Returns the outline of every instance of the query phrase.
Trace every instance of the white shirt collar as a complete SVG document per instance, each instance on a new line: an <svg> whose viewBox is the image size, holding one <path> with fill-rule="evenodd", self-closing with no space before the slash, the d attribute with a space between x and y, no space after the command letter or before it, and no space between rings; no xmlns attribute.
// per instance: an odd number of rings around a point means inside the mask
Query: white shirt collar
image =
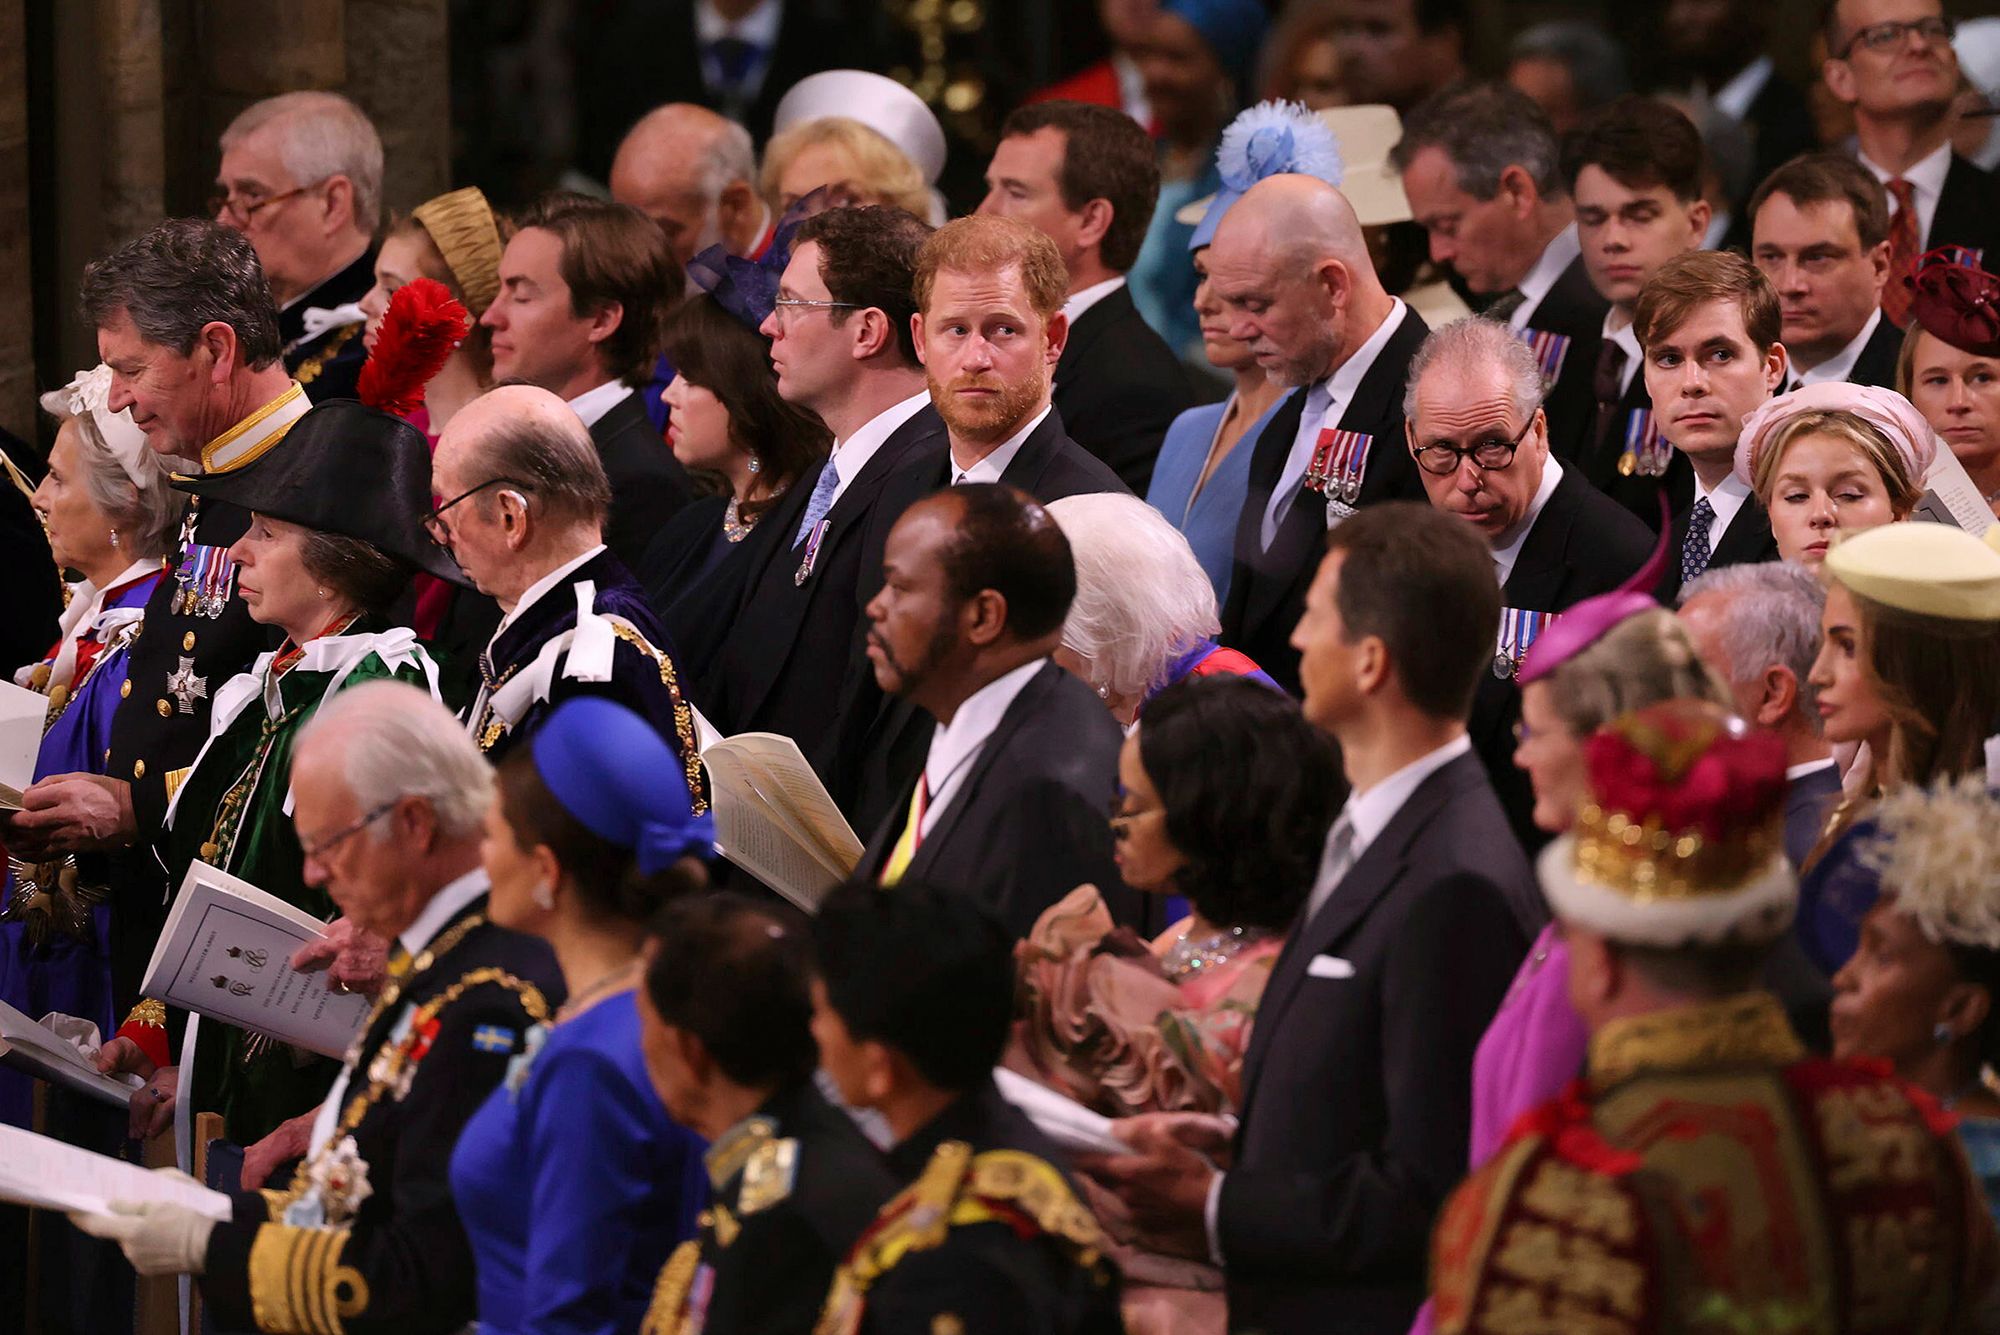
<svg viewBox="0 0 2000 1335"><path fill-rule="evenodd" d="M1911 166L1901 177L1912 185L1918 216L1918 245L1926 245L1944 182L1950 168L1952 144L1948 141ZM1857 150L1857 158L1886 188L1895 175L1872 162L1865 154ZM1893 191L1888 198L1892 218L1898 207Z"/></svg>
<svg viewBox="0 0 2000 1335"><path fill-rule="evenodd" d="M1635 322L1614 306L1606 314L1602 329L1603 339L1617 343L1625 352L1626 358L1621 368L1620 397L1629 391L1633 377L1639 370L1643 361L1643 350L1637 339Z"/></svg>
<svg viewBox="0 0 2000 1335"><path fill-rule="evenodd" d="M1396 771L1366 790L1352 793L1342 811L1353 829L1353 857L1358 858L1381 833L1419 787L1431 774L1472 749L1469 735L1461 733L1458 737Z"/></svg>
<svg viewBox="0 0 2000 1335"><path fill-rule="evenodd" d="M1874 336L1882 319L1882 314L1879 305L1871 314L1858 334L1834 356L1812 368L1798 370L1797 380L1800 385L1847 381L1858 358L1868 341Z"/></svg>
<svg viewBox="0 0 2000 1335"><path fill-rule="evenodd" d="M1072 324L1093 306L1126 284L1125 276L1119 275L1087 287L1072 294L1067 298L1062 309L1067 321Z"/></svg>
<svg viewBox="0 0 2000 1335"><path fill-rule="evenodd" d="M410 925L398 934L398 941L412 958L422 952L439 933L460 911L490 889L486 871L482 867L466 873L448 883L436 892Z"/></svg>
<svg viewBox="0 0 2000 1335"><path fill-rule="evenodd" d="M1698 475L1694 483L1696 499L1707 499L1715 515L1709 529L1709 546L1711 555L1733 519L1751 497L1750 487L1732 472L1712 491L1704 491Z"/></svg>
<svg viewBox="0 0 2000 1335"><path fill-rule="evenodd" d="M1734 221L1733 212L1726 208L1717 208L1712 213L1711 220L1705 232L1701 249L1714 250L1723 248L1723 243L1729 233Z"/></svg>
<svg viewBox="0 0 2000 1335"><path fill-rule="evenodd" d="M604 544L599 543L580 555L565 563L534 582L524 592L512 611L504 615L488 645L489 651L505 631L523 612L552 591L583 565L607 549Z"/></svg>
<svg viewBox="0 0 2000 1335"><path fill-rule="evenodd" d="M1495 547L1492 553L1497 569L1498 581L1503 587L1511 576L1511 572L1523 546L1536 521L1562 478L1562 466L1552 452L1545 460L1543 477L1526 515L1511 538L1502 546Z"/></svg>
<svg viewBox="0 0 2000 1335"><path fill-rule="evenodd" d="M968 469L959 470L954 461L952 485L961 485L969 483L1000 483L1006 469L1025 441L1050 413L1052 405L1046 406L1015 434Z"/></svg>
<svg viewBox="0 0 2000 1335"><path fill-rule="evenodd" d="M601 418L633 392L632 388L617 380L612 379L568 401L570 407L583 422L586 428L594 427Z"/></svg>
<svg viewBox="0 0 2000 1335"><path fill-rule="evenodd" d="M1836 763L1833 757L1828 756L1817 760L1809 761L1786 767L1786 778L1788 783L1795 783L1800 779L1825 769L1833 767Z"/></svg>
<svg viewBox="0 0 2000 1335"><path fill-rule="evenodd" d="M898 402L869 420L847 439L833 446L830 459L838 480L830 505L847 489L888 438L930 402L928 391L924 390Z"/></svg>
<svg viewBox="0 0 2000 1335"><path fill-rule="evenodd" d="M1754 60L1711 95L1710 101L1713 106L1739 122L1746 120L1751 105L1774 73L1774 60L1765 54Z"/></svg>
<svg viewBox="0 0 2000 1335"><path fill-rule="evenodd" d="M1528 272L1516 286L1523 299L1509 318L1509 326L1518 332L1531 326L1533 314L1563 273L1581 254L1576 225L1572 223L1566 226L1551 239Z"/></svg>
<svg viewBox="0 0 2000 1335"><path fill-rule="evenodd" d="M949 724L938 727L932 738L923 774L930 790L929 801L920 833L928 834L939 814L958 792L974 759L1028 682L1048 663L1048 659L1036 659L1006 673L976 691L959 706Z"/></svg>
<svg viewBox="0 0 2000 1335"><path fill-rule="evenodd" d="M768 51L776 42L782 19L782 0L765 0L742 18L733 22L723 17L708 0L699 0L695 7L696 40L704 45L728 37L734 37L757 45Z"/></svg>

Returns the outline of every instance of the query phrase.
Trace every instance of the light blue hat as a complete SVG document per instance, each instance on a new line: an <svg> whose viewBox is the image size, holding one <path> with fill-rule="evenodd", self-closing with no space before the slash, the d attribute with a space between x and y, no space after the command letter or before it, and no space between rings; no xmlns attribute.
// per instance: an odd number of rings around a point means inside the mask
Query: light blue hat
<svg viewBox="0 0 2000 1335"><path fill-rule="evenodd" d="M1279 174L1304 174L1338 187L1345 172L1338 139L1319 116L1299 103L1266 100L1241 112L1224 132L1216 155L1221 184L1189 240L1190 252L1208 246L1228 208L1257 182Z"/></svg>

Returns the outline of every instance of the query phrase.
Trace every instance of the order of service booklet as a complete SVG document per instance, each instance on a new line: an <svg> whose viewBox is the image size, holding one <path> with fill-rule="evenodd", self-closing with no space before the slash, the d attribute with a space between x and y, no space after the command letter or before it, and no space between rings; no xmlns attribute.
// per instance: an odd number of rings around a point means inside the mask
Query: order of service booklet
<svg viewBox="0 0 2000 1335"><path fill-rule="evenodd" d="M80 1049L19 1010L0 1001L0 1062L39 1080L56 1083L119 1108L126 1107L131 1093L143 1083L137 1076L102 1075Z"/></svg>
<svg viewBox="0 0 2000 1335"><path fill-rule="evenodd" d="M217 1221L230 1219L233 1207L229 1196L174 1175L157 1172L5 1124L0 1124L0 1200L55 1210L107 1213L112 1202L163 1202L181 1205Z"/></svg>
<svg viewBox="0 0 2000 1335"><path fill-rule="evenodd" d="M709 772L717 851L810 914L830 889L849 877L865 850L792 738L770 733L745 733L708 744L701 756Z"/></svg>
<svg viewBox="0 0 2000 1335"><path fill-rule="evenodd" d="M226 872L196 860L187 873L150 962L143 984L145 994L212 1019L232 1024L325 1056L340 1057L366 1020L372 1004L368 996L330 991L325 970L302 974L288 964L297 948L323 938L325 925L299 909Z"/></svg>
<svg viewBox="0 0 2000 1335"><path fill-rule="evenodd" d="M32 782L42 736L47 723L48 697L9 681L0 681L0 810L20 810L23 792Z"/></svg>

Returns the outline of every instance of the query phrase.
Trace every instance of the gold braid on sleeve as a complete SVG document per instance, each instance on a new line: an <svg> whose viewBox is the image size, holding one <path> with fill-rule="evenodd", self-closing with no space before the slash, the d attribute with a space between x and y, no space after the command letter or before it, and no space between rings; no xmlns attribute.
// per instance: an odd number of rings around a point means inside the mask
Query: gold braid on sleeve
<svg viewBox="0 0 2000 1335"><path fill-rule="evenodd" d="M277 1335L344 1335L344 1321L365 1311L369 1301L368 1285L356 1269L339 1263L349 1236L348 1230L303 1228L267 1223L258 1229L249 1257L249 1288L253 1314L259 1330Z"/></svg>

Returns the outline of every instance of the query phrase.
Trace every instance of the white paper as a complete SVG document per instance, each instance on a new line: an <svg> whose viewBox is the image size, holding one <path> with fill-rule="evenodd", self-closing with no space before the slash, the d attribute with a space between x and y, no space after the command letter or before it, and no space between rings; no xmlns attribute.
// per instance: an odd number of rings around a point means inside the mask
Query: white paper
<svg viewBox="0 0 2000 1335"><path fill-rule="evenodd" d="M127 1107L131 1093L143 1083L136 1075L112 1076L99 1073L92 1062L79 1048L8 1004L0 1001L0 1061L37 1079L59 1084L119 1108Z"/></svg>
<svg viewBox="0 0 2000 1335"><path fill-rule="evenodd" d="M1926 492L1919 502L1915 514L1919 518L1952 524L1975 536L1981 536L1996 522L1991 508L1947 444L1940 440L1932 463L1923 480Z"/></svg>
<svg viewBox="0 0 2000 1335"><path fill-rule="evenodd" d="M995 1067L994 1078L1002 1097L1022 1111L1040 1131L1065 1149L1076 1152L1124 1155L1132 1149L1112 1132L1112 1120L1063 1095L1011 1070Z"/></svg>
<svg viewBox="0 0 2000 1335"><path fill-rule="evenodd" d="M303 974L291 968L288 960L299 947L323 937L323 926L305 912L199 860L190 867L150 963L143 985L145 994L222 1022L260 1033L325 1056L340 1057L369 1015L372 1003L366 996L331 992L325 969Z"/></svg>
<svg viewBox="0 0 2000 1335"><path fill-rule="evenodd" d="M805 911L814 912L826 893L853 872L865 849L791 738L754 732L711 744L702 754L710 776L710 799L716 825L718 851Z"/></svg>
<svg viewBox="0 0 2000 1335"><path fill-rule="evenodd" d="M219 1221L230 1219L233 1207L228 1195L5 1124L0 1124L0 1199L42 1208L108 1213L112 1203L158 1201L180 1205Z"/></svg>
<svg viewBox="0 0 2000 1335"><path fill-rule="evenodd" d="M0 809L20 810L21 792L32 783L49 706L49 699L40 693L20 687L9 681L0 681Z"/></svg>

